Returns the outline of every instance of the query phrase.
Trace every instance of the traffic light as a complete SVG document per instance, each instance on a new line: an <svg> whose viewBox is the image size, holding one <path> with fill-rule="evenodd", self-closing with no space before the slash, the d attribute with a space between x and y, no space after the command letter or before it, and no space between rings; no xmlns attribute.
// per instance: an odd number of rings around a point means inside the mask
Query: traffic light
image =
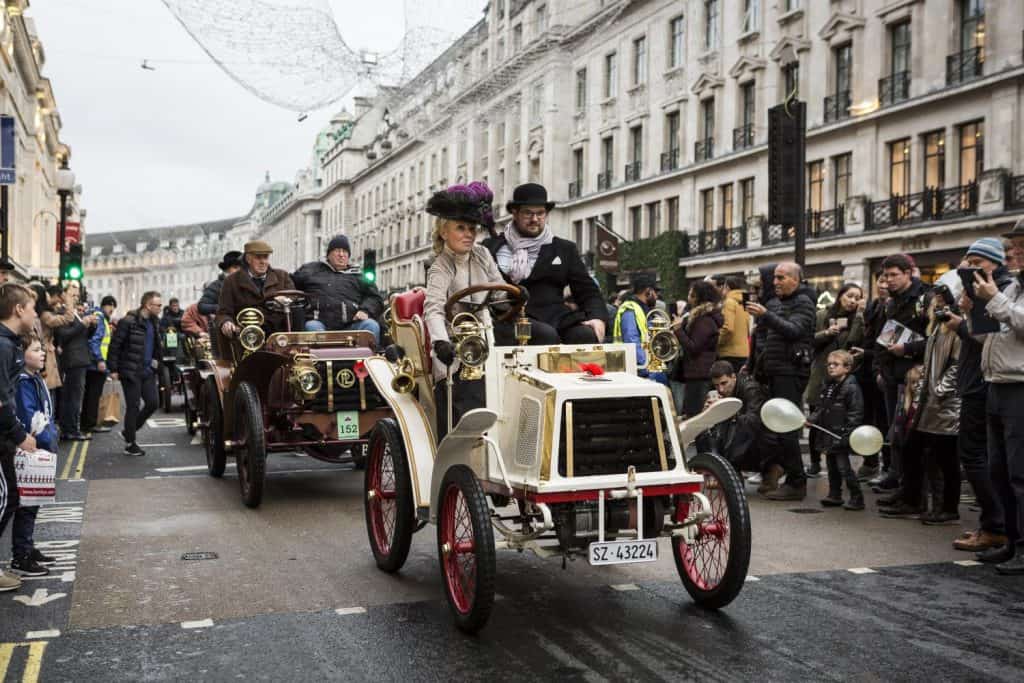
<svg viewBox="0 0 1024 683"><path fill-rule="evenodd" d="M375 283L377 274L376 253L376 249L365 249L363 254L362 273L365 280L370 283Z"/></svg>
<svg viewBox="0 0 1024 683"><path fill-rule="evenodd" d="M61 270L61 279L68 281L79 281L83 278L84 272L82 261L83 257L83 246L79 243L75 243L70 245L66 254L64 254L64 263Z"/></svg>

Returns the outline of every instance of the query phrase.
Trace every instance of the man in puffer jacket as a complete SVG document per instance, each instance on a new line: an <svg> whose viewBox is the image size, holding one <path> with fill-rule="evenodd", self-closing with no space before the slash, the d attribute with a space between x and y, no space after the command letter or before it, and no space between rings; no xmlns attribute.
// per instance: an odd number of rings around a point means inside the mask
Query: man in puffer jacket
<svg viewBox="0 0 1024 683"><path fill-rule="evenodd" d="M329 243L325 260L307 263L292 275L295 286L310 295L315 312L315 318L306 322L306 330L363 330L370 331L379 345L380 327L376 319L383 312L383 300L375 285L365 279L360 269L350 266L350 243L345 235L336 235Z"/></svg>
<svg viewBox="0 0 1024 683"><path fill-rule="evenodd" d="M989 386L986 405L989 457L993 485L1002 501L1008 542L1006 546L980 553L979 559L997 563L996 569L1001 574L1024 575L1024 447L1024 273L1020 275L1001 293L993 277L975 273L975 290L979 306L984 301L986 313L1000 323L1000 331L986 335L982 355L982 369Z"/></svg>
<svg viewBox="0 0 1024 683"><path fill-rule="evenodd" d="M124 316L117 326L108 351L107 365L113 379L122 381L126 404L123 437L127 445L124 454L142 456L146 452L136 444L136 433L157 408L158 398L156 378L160 360L164 355L159 331L159 317L162 303L159 293L150 291L143 295L140 308ZM140 400L145 403L140 413Z"/></svg>
<svg viewBox="0 0 1024 683"><path fill-rule="evenodd" d="M776 297L765 304L749 303L746 310L757 319L759 328L764 328L764 350L760 362L759 375L767 377L771 398L785 398L801 408L803 393L809 378L816 311L814 299L808 295L806 286L802 284L802 269L797 263L783 262L776 267L773 275ZM783 435L780 462L786 474L786 484L765 494L770 500L803 500L806 496L806 476L804 471L799 441L801 430Z"/></svg>

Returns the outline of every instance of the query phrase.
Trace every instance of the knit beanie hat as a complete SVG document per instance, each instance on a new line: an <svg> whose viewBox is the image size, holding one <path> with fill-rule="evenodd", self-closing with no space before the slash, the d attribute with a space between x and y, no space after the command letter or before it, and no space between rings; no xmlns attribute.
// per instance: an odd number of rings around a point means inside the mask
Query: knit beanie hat
<svg viewBox="0 0 1024 683"><path fill-rule="evenodd" d="M340 233L331 239L328 245L327 251L328 253L336 249L342 249L351 254L350 244L348 238Z"/></svg>
<svg viewBox="0 0 1024 683"><path fill-rule="evenodd" d="M974 242L966 252L966 256L976 255L984 258L1000 266L1005 265L1005 250L1000 240L995 238L982 238Z"/></svg>

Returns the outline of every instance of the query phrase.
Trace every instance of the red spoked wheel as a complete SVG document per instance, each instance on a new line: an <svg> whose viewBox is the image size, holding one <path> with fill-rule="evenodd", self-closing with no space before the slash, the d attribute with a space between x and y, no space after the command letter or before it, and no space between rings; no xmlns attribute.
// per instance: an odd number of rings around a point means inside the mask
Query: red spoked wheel
<svg viewBox="0 0 1024 683"><path fill-rule="evenodd" d="M688 462L689 470L703 475L704 480L701 493L709 499L711 516L698 524L693 542L689 543L682 537L673 537L673 554L679 574L686 590L698 605L715 610L729 604L739 593L743 586L749 565L751 546L751 534L749 510L743 487L738 475L728 462L716 454L702 453ZM693 498L690 503L690 513L698 503Z"/></svg>
<svg viewBox="0 0 1024 683"><path fill-rule="evenodd" d="M368 460L364 476L364 506L368 537L378 567L385 572L396 572L404 565L410 549L412 535L415 529L414 509L409 468L401 433L393 419L388 418L378 422L371 436Z"/></svg>
<svg viewBox="0 0 1024 683"><path fill-rule="evenodd" d="M495 551L488 504L484 493L472 470L464 466L456 466L449 469L441 483L438 525L438 546L442 577L448 601L458 628L466 632L476 632L486 624L493 606L495 587Z"/></svg>

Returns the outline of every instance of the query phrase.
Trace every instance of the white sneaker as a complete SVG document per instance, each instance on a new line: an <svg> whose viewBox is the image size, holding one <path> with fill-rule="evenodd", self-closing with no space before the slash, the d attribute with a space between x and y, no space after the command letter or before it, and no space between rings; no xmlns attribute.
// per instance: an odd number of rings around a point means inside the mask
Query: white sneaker
<svg viewBox="0 0 1024 683"><path fill-rule="evenodd" d="M758 484L762 483L762 477L761 473L756 473L746 479L746 482L750 484Z"/></svg>
<svg viewBox="0 0 1024 683"><path fill-rule="evenodd" d="M21 587L22 583L21 578L13 574L4 572L5 571L0 570L0 592L16 590Z"/></svg>

